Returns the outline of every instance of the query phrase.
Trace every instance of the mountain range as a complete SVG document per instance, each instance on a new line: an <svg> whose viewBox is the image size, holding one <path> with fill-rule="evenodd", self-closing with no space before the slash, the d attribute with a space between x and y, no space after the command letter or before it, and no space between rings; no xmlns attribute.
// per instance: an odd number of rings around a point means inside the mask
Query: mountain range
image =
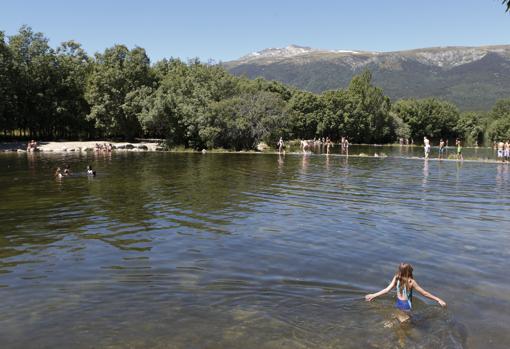
<svg viewBox="0 0 510 349"><path fill-rule="evenodd" d="M436 97L453 102L462 110L489 110L498 99L510 98L510 45L470 47L438 47L389 52L352 51L346 50L327 50L291 45L284 48L271 48L249 54L236 60L222 63L225 68L235 75L243 75L251 78L262 77L266 79L280 81L308 91L318 93L328 90L347 87L353 76L367 69L372 72L374 84L382 88L391 99Z"/></svg>

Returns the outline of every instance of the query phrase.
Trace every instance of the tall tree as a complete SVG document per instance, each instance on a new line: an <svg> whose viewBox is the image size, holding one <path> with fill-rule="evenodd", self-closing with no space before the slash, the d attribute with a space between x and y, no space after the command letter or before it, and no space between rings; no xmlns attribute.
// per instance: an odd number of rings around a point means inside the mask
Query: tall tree
<svg viewBox="0 0 510 349"><path fill-rule="evenodd" d="M386 142L391 141L394 137L394 133L391 127L392 123L392 119L390 115L390 99L384 95L382 89L372 85L372 74L367 70L352 79L347 90L347 96L348 102L345 108L344 117L345 132L356 142L370 143L377 142Z"/></svg>
<svg viewBox="0 0 510 349"><path fill-rule="evenodd" d="M14 77L13 72L13 58L10 50L5 40L4 33L0 31L0 131L6 133L16 128L16 123L14 106L15 100L13 81Z"/></svg>
<svg viewBox="0 0 510 349"><path fill-rule="evenodd" d="M153 81L150 70L150 61L144 49L137 47L131 50L121 44L107 49L101 54L96 54L96 58L93 71L90 77L86 92L86 98L91 107L88 119L93 120L97 129L107 137L124 137L128 139L132 139L141 133L141 127L136 114L130 106L125 105L126 98L129 93L145 86L151 86Z"/></svg>
<svg viewBox="0 0 510 349"><path fill-rule="evenodd" d="M34 33L29 26L22 26L17 34L10 37L9 46L13 56L13 70L15 74L14 87L16 98L16 106L17 124L20 129L29 131L30 136L35 135L45 137L51 137L52 129L55 124L55 110L54 105L57 74L54 51L49 47L47 38L41 33Z"/></svg>
<svg viewBox="0 0 510 349"><path fill-rule="evenodd" d="M58 79L56 107L56 118L58 122L56 129L58 136L63 137L75 136L90 138L93 134L93 124L86 119L89 109L88 103L85 99L85 93L86 79L92 69L91 60L82 48L80 44L74 41L68 41L61 44L56 50L57 56Z"/></svg>
<svg viewBox="0 0 510 349"><path fill-rule="evenodd" d="M409 126L410 130L410 135L414 140L419 141L425 136L432 138L451 138L457 136L456 128L459 116L459 112L456 106L448 102L432 98L419 100L413 99L397 101L392 108L392 112Z"/></svg>

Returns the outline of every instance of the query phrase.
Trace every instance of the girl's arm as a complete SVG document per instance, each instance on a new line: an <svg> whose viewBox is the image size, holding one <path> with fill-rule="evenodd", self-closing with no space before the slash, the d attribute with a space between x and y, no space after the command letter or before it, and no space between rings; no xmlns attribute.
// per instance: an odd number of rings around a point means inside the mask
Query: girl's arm
<svg viewBox="0 0 510 349"><path fill-rule="evenodd" d="M371 301L375 298L388 293L396 284L396 276L394 276L392 280L386 288L376 293L366 295L365 298L366 301Z"/></svg>
<svg viewBox="0 0 510 349"><path fill-rule="evenodd" d="M435 301L439 303L442 307L446 307L447 304L443 300L438 297L437 297L425 290L414 280L413 279L412 287L416 289L419 293L426 297Z"/></svg>

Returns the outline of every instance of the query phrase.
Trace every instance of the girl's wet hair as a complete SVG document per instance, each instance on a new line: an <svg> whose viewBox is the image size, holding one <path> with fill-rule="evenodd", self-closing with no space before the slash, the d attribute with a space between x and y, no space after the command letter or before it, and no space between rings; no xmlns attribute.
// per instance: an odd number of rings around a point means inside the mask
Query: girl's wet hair
<svg viewBox="0 0 510 349"><path fill-rule="evenodd" d="M402 292L404 285L409 291L410 285L410 280L413 279L413 268L410 264L406 263L400 263L396 275L397 280L400 281L400 290L398 291Z"/></svg>

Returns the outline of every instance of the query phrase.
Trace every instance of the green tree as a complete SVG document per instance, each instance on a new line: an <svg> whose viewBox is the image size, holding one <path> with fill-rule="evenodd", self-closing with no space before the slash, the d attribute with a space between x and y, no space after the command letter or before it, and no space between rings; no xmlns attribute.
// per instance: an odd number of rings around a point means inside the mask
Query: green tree
<svg viewBox="0 0 510 349"><path fill-rule="evenodd" d="M0 129L5 134L15 129L16 127L15 111L14 107L15 101L14 86L13 82L14 78L13 73L13 58L10 50L5 40L4 33L0 31Z"/></svg>
<svg viewBox="0 0 510 349"><path fill-rule="evenodd" d="M56 89L55 114L56 123L55 131L58 136L67 138L71 136L89 138L94 134L93 124L85 118L89 112L89 106L85 98L85 94L86 80L91 71L92 66L90 59L79 43L72 41L68 41L61 44L56 51L58 82Z"/></svg>
<svg viewBox="0 0 510 349"><path fill-rule="evenodd" d="M284 106L284 102L279 94L265 91L260 91L253 94L248 94L237 96L214 103L205 124L200 129L203 143L208 146L218 146L226 148L238 150L245 149L253 149L260 141L264 141L270 144L276 144L277 138L285 129Z"/></svg>
<svg viewBox="0 0 510 349"><path fill-rule="evenodd" d="M93 71L89 79L86 92L86 98L90 105L89 120L93 120L97 129L107 137L123 137L127 139L132 139L141 133L141 127L138 118L131 105L125 105L128 94L144 86L151 86L153 82L150 69L150 61L144 49L137 47L130 50L121 44L105 50L104 54L96 54L96 58Z"/></svg>
<svg viewBox="0 0 510 349"><path fill-rule="evenodd" d="M444 138L451 138L457 136L456 128L459 116L459 112L456 106L448 102L433 98L419 100L413 99L397 101L392 107L392 112L404 122L409 125L411 137L415 140L421 140L425 136L435 139Z"/></svg>
<svg viewBox="0 0 510 349"><path fill-rule="evenodd" d="M288 121L290 125L290 136L294 138L311 139L317 136L317 129L320 118L318 114L321 112L321 101L318 96L310 92L296 91L288 101L287 105Z"/></svg>
<svg viewBox="0 0 510 349"><path fill-rule="evenodd" d="M344 113L344 127L346 132L353 141L366 143L385 142L391 141L394 137L394 133L392 119L390 115L390 102L388 97L384 96L382 89L372 85L372 76L368 70L352 79L347 90L347 102Z"/></svg>
<svg viewBox="0 0 510 349"><path fill-rule="evenodd" d="M9 47L13 56L13 71L15 78L13 82L16 99L16 125L24 132L28 130L30 136L51 137L55 122L55 109L56 89L58 82L56 58L54 52L48 45L48 39L44 37L42 33L34 33L30 27L24 25L16 35L9 37Z"/></svg>
<svg viewBox="0 0 510 349"><path fill-rule="evenodd" d="M510 98L505 100L501 100L497 102L489 114L489 125L487 130L488 138L493 141L507 140L510 139Z"/></svg>
<svg viewBox="0 0 510 349"><path fill-rule="evenodd" d="M486 126L486 119L485 115L479 113L473 112L465 112L461 113L456 126L454 129L458 135L465 139L467 144L483 144L484 140L484 133Z"/></svg>

